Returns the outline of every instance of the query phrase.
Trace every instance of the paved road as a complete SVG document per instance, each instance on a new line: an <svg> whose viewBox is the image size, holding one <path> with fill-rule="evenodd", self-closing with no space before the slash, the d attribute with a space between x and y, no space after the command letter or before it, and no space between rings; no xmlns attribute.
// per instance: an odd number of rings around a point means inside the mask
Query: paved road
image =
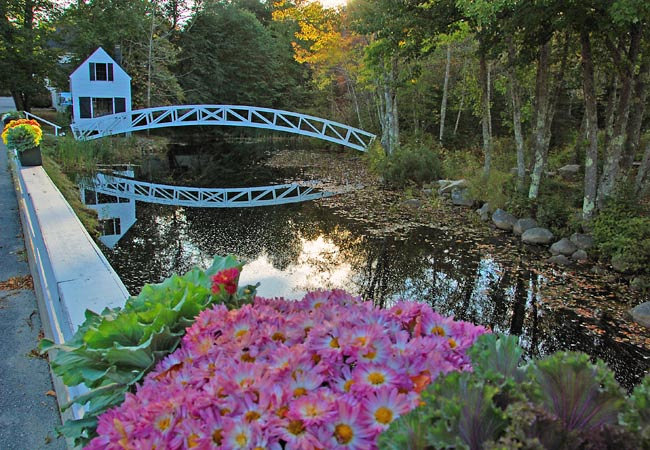
<svg viewBox="0 0 650 450"><path fill-rule="evenodd" d="M34 290L28 289L0 290L0 450L66 449L65 440L56 437L54 429L60 422L56 399L46 393L53 390L47 361L32 354L37 344L41 327ZM15 277L24 277L30 274L26 258L16 195L8 166L8 152L0 140L0 284ZM0 97L0 113L14 109L13 99Z"/></svg>

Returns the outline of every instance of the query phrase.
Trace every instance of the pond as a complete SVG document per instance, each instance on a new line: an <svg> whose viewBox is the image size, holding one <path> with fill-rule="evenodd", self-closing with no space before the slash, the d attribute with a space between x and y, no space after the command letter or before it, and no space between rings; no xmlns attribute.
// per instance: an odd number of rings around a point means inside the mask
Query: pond
<svg viewBox="0 0 650 450"><path fill-rule="evenodd" d="M342 288L384 307L401 298L425 302L441 313L486 326L497 332L517 334L528 356L541 356L560 349L580 350L605 360L615 371L619 381L628 388L650 371L650 353L647 348L633 345L622 339L621 323L604 309L596 314L577 314L575 310L544 302L539 289L550 282L536 271L501 260L498 255L482 254L474 248L481 243L474 240L460 241L444 230L423 227L395 236L376 236L368 231L368 224L343 218L334 208L325 207L316 202L271 207L227 209L189 208L137 203L136 222L106 256L131 292L136 294L145 283L158 282L173 273L183 273L195 265L208 266L214 255L233 254L247 262L240 279L243 284L261 283L257 294L269 297L301 298L308 290ZM269 145L213 145L208 152L190 147L171 148L168 160L150 161L139 169L138 179L182 185L224 187L265 185L300 179L298 172L271 170L262 162L270 154Z"/></svg>

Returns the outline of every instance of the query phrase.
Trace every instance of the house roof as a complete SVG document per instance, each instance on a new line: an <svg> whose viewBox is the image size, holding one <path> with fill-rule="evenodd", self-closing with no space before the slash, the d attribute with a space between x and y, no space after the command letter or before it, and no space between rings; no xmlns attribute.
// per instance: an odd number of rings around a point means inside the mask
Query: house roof
<svg viewBox="0 0 650 450"><path fill-rule="evenodd" d="M90 60L98 56L102 59L107 59L111 61L114 65L116 67L130 80L132 79L125 70L101 47L99 47L89 56L70 74L70 78L72 78L74 74L87 64Z"/></svg>

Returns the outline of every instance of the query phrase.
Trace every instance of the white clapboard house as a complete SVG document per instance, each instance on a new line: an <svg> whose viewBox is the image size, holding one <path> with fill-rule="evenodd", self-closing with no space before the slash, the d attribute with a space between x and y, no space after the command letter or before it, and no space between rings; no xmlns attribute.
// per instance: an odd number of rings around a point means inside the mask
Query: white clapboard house
<svg viewBox="0 0 650 450"><path fill-rule="evenodd" d="M131 110L131 78L103 48L100 47L70 74L70 87L73 109L73 122L82 128L85 121L98 117Z"/></svg>

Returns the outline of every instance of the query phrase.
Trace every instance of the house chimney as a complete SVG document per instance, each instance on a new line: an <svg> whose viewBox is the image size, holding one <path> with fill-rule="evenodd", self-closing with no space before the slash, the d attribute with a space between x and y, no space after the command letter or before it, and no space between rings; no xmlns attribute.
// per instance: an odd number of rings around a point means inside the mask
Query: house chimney
<svg viewBox="0 0 650 450"><path fill-rule="evenodd" d="M121 47L119 44L114 46L114 59L117 63L117 64L121 66L122 64L122 54Z"/></svg>

